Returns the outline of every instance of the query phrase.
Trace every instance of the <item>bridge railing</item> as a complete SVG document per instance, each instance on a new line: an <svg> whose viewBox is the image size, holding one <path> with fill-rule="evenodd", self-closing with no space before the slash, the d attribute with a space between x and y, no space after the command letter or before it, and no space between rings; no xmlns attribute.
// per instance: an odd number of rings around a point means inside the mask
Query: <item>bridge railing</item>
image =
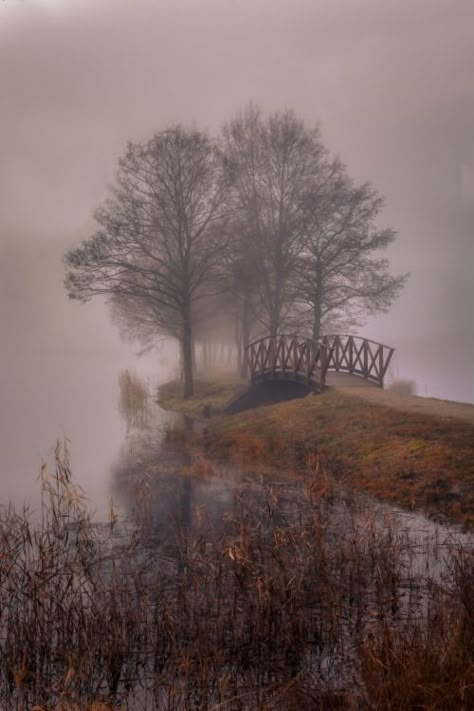
<svg viewBox="0 0 474 711"><path fill-rule="evenodd" d="M246 349L251 382L256 383L265 380L285 379L304 383L316 390L321 390L324 386L327 371L344 372L362 377L383 387L384 378L394 352L393 348L377 342L357 336L349 335L326 335L317 341L296 335L281 334L275 337L264 337L249 344Z"/></svg>
<svg viewBox="0 0 474 711"><path fill-rule="evenodd" d="M383 386L385 376L395 349L377 342L357 336L335 334L337 335L326 335L322 339L326 344L328 352L327 370L344 372L360 376L379 385Z"/></svg>
<svg viewBox="0 0 474 711"><path fill-rule="evenodd" d="M302 382L317 390L323 387L330 349L325 341L317 341L299 336L282 334L276 337L266 337L250 343L247 347L247 355L251 382L255 383L270 379L281 379Z"/></svg>

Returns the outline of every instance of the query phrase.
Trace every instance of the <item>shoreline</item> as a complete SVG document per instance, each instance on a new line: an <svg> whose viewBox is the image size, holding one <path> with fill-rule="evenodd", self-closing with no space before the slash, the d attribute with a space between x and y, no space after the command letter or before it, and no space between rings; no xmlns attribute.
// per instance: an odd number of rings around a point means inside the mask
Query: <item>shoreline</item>
<svg viewBox="0 0 474 711"><path fill-rule="evenodd" d="M179 398L179 382L166 383L159 388L158 402L163 409L176 410L195 418L204 419L210 414L205 431L195 435L195 445L211 460L229 461L245 467L257 464L285 469L294 476L301 478L308 458L317 456L325 472L347 486L410 511L419 510L431 518L460 526L463 531L474 531L474 422L470 421L470 407L466 406L469 417L464 419L427 412L424 401L417 407L417 398L374 389L352 388L329 389L321 394L246 411L236 415L223 415L223 410L242 383L222 380L218 382L197 381L195 397L185 401ZM434 401L445 412L456 410L457 403Z"/></svg>

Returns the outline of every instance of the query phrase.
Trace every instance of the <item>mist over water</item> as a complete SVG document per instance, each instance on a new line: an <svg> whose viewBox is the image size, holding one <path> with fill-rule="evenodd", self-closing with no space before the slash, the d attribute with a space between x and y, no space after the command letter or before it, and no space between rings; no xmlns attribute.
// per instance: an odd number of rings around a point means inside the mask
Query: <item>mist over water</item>
<svg viewBox="0 0 474 711"><path fill-rule="evenodd" d="M61 321L65 332L82 333L84 342L107 330L100 342L113 341L104 310L88 307L88 316L67 303L61 291L63 252L93 232L92 211L103 199L127 140L142 141L174 122L217 130L252 99L266 112L291 108L310 125L320 122L324 144L341 157L356 180L371 180L386 198L386 208L380 219L400 233L389 254L394 273L412 272L409 283L389 313L370 320L360 333L397 348L395 377L415 379L419 394L473 402L474 398L474 333L472 325L474 238L474 106L472 90L474 4L469 0L458 0L454 7L440 0L388 3L339 1L224 2L213 0L198 2L75 0L0 1L0 76L4 98L0 129L0 296L1 360L9 331L36 328L35 351ZM50 343L54 351L61 340L56 328Z"/></svg>
<svg viewBox="0 0 474 711"><path fill-rule="evenodd" d="M124 276L130 263L120 260L114 272L134 308L130 315L118 300L113 321L102 286L87 304L67 298L64 259L99 229L93 216L117 182L117 168L129 142L139 145L178 126L222 139L223 126L252 104L266 117L290 110L309 130L320 129L322 143L358 186L368 182L383 198L376 227L398 236L383 253L392 275L411 275L387 313L366 314L343 330L396 349L385 382L422 396L474 403L474 41L474 0L25 0L0 0L0 656L0 708L116 707L141 708L268 708L351 707L430 707L440 692L439 708L474 707L474 538L445 523L443 511L470 527L469 481L462 465L470 442L468 426L424 427L425 416L388 417L386 442L374 403L358 426L350 412L343 441L330 412L326 430L335 445L316 453L309 434L322 423L288 429L288 442L274 442L270 422L255 433L229 428L233 449L225 465L212 457L212 424L201 441L193 434L207 429L215 402L199 406L201 420L162 410L154 401L158 385L178 377L178 344L167 339L142 356L139 343L121 340L147 319L147 310ZM192 335L197 339L197 367L225 359L226 343L240 331L242 344L251 340L233 317L254 279L267 286L265 260L237 260L239 239L254 240L253 217L260 209L253 190L231 247L217 266L212 292L226 272L241 289L230 289L221 315L208 297L190 334L189 291L172 288L179 270L171 258L163 271L145 269L158 292L170 276L171 294L157 302L164 311L163 333L182 334L182 373L192 381ZM411 510L399 509L348 487L353 473L357 484L403 502ZM123 221L129 237L140 231L141 196ZM368 476L387 460L390 474L373 490ZM300 284L308 253L289 250ZM178 239L188 278L190 261L179 214ZM274 444L280 456L275 469L263 465L265 453ZM43 462L53 476L42 500L40 474ZM357 429L363 440L353 463L348 448ZM111 233L122 231L115 206L109 214ZM209 231L225 237L225 223L211 218ZM17 513L29 506L31 523L7 510L10 502ZM85 493L84 511L77 505L75 484ZM160 211L151 210L150 236ZM67 290L74 298L88 298L89 293ZM304 300L316 286L313 271ZM419 501L434 519L416 510ZM370 467L358 472L365 456Z"/></svg>
<svg viewBox="0 0 474 711"><path fill-rule="evenodd" d="M34 509L38 505L40 488L38 478L42 462L46 462L51 471L54 466L54 447L57 441L66 439L70 454L73 477L86 493L89 507L100 519L106 515L112 490L111 467L119 456L126 433L126 424L118 409L118 378L120 371L126 368L132 369L148 383L152 395L158 379L169 377L170 367L160 366L156 357L137 358L123 353L114 357L80 353L76 355L51 354L43 360L27 353L20 356L0 371L0 387L2 395L0 414L0 450L1 454L0 503L4 505L11 501L17 508L28 502Z"/></svg>

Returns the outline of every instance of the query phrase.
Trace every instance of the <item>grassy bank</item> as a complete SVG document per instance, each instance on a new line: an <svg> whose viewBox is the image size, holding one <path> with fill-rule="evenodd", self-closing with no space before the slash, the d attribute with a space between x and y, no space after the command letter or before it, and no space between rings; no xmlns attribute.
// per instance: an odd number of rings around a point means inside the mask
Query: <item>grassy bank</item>
<svg viewBox="0 0 474 711"><path fill-rule="evenodd" d="M182 384L178 379L165 384L159 388L157 403L165 409L181 412L192 417L199 417L220 414L240 389L246 385L243 381L236 379L223 379L219 381L212 381L204 378L195 380L194 387L194 396L183 400L182 391Z"/></svg>
<svg viewBox="0 0 474 711"><path fill-rule="evenodd" d="M409 509L420 509L430 515L445 518L470 530L474 530L474 426L468 422L415 412L405 412L369 402L336 390L328 390L323 394L246 412L232 417L213 418L201 443L210 457L230 460L242 465L265 463L271 466L291 468L297 474L309 455L317 454L326 471L344 483L372 495ZM221 407L231 397L231 386L209 385L199 390L191 406L198 412L204 400ZM176 390L176 385L170 384L163 389L166 395ZM192 414L193 410L181 400L180 405ZM173 400L167 396L166 405L173 407Z"/></svg>

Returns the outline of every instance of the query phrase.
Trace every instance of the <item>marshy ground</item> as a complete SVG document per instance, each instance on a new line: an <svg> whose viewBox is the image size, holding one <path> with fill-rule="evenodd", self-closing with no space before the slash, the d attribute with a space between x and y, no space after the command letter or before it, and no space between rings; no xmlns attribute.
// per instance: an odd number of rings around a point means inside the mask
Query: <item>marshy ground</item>
<svg viewBox="0 0 474 711"><path fill-rule="evenodd" d="M468 530L474 529L474 406L392 393L374 388L330 388L322 394L260 408L229 417L212 418L201 444L210 457L227 458L240 464L259 461L278 466L284 465L298 472L307 455L317 453L326 471L344 484L410 510L418 509L431 516L458 524ZM189 405L181 400L181 409L190 407L193 413L200 413L204 404L218 415L231 398L230 384L197 384L196 396ZM159 402L165 407L172 407L179 392L179 383L171 383L160 389Z"/></svg>
<svg viewBox="0 0 474 711"><path fill-rule="evenodd" d="M108 524L93 524L74 488L65 450L57 446L55 472L44 471L42 519L33 524L26 515L3 512L0 522L2 553L0 560L1 651L0 707L12 709L127 709L192 710L401 709L470 709L474 702L474 553L470 537L440 536L435 527L425 536L391 512L352 494L325 474L317 457L308 457L299 481L283 469L245 468L209 466L205 473L188 432L174 425L160 446L141 449L141 466L149 471L144 494L126 519L112 515ZM171 468L173 451L177 452L174 475ZM178 460L185 453L183 469Z"/></svg>
<svg viewBox="0 0 474 711"><path fill-rule="evenodd" d="M448 476L467 488L464 466L472 447L472 425L456 420L434 420L418 413L404 415L335 391L229 418L212 418L196 427L188 420L172 416L164 434L159 437L149 397L130 374L122 376L120 406L137 410L138 419L128 412L126 449L114 473L120 488L134 491L134 505L111 509L109 522L94 523L74 483L65 447L57 446L53 467L41 470L42 505L39 517L4 509L0 513L0 708L21 710L152 709L171 711L290 711L316 709L438 709L467 710L474 707L474 542L471 534L449 529L407 511L425 491L424 507L470 526L467 504L445 499L444 508L426 497L427 482ZM205 386L192 405L197 413L204 401L216 410L230 396L229 387ZM368 496L372 475L385 501L403 503L404 486L415 499L401 511ZM171 384L162 393L174 394Z"/></svg>

